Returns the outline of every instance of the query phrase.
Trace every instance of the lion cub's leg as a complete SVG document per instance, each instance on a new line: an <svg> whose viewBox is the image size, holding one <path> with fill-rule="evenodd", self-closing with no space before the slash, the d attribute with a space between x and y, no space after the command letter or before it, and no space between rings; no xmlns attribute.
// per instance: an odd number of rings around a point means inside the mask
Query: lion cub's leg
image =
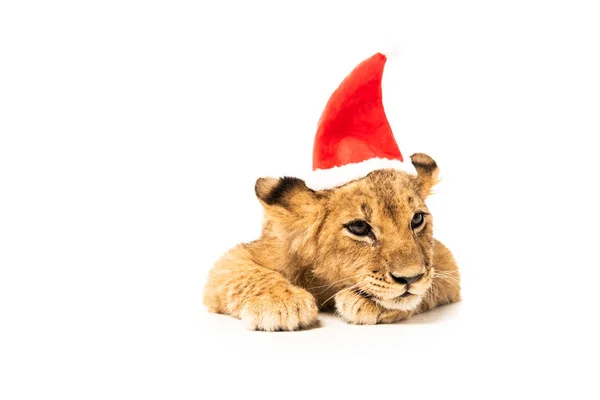
<svg viewBox="0 0 600 400"><path fill-rule="evenodd" d="M294 330L309 326L317 320L318 311L314 297L307 291L292 284L278 272L261 266L255 263L246 249L241 245L229 252L216 263L209 275L204 294L204 302L211 312L228 314L238 318L245 322L250 329L270 331L281 330Z"/></svg>
<svg viewBox="0 0 600 400"><path fill-rule="evenodd" d="M461 300L460 291L460 277L457 265L451 252L440 242L436 240L434 251L433 265L435 269L435 272L431 287L428 294L423 300L418 309L419 313L427 311L441 305L457 302Z"/></svg>
<svg viewBox="0 0 600 400"><path fill-rule="evenodd" d="M340 315L345 321L353 324L366 325L371 325L381 323L391 323L407 319L412 315L412 312L406 311L386 309L371 300L366 298L355 292L350 290L343 290L335 295L335 303L336 313Z"/></svg>

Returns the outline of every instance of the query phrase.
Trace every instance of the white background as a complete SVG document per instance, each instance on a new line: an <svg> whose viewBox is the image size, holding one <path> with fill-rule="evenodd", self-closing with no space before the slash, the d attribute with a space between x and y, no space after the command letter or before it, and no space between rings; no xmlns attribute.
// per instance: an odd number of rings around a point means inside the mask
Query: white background
<svg viewBox="0 0 600 400"><path fill-rule="evenodd" d="M245 398L468 398L598 398L598 252L597 139L600 129L600 10L597 1L446 1L337 3L177 2L136 1L66 2L3 1L0 5L0 398L7 399L35 398L216 399L235 395ZM463 275L464 301L399 325L353 327L324 314L319 328L295 333L249 332L234 318L208 314L200 301L203 283L211 264L232 245L258 238L262 214L253 192L255 179L267 175L301 175L310 170L312 143L316 123L329 94L359 61L391 45L398 53L385 72L395 77L393 89L385 89L386 109L402 150L427 152L439 162L443 180L429 204L436 221L436 236L454 251Z"/></svg>

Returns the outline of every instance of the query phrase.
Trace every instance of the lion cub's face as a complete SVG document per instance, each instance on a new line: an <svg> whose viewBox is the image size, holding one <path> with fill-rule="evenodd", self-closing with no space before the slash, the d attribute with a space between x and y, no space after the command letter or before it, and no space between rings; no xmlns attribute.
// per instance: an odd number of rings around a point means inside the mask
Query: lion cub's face
<svg viewBox="0 0 600 400"><path fill-rule="evenodd" d="M335 283L336 288L346 288L371 299L388 309L410 310L415 309L431 285L433 273L432 262L434 241L432 235L432 218L425 204L424 200L437 178L437 166L431 158L423 154L414 154L411 161L418 171L418 177L394 170L380 170L370 173L367 177L332 190L315 192L307 189L303 182L295 178L263 179L257 182L257 194L265 206L267 212L263 237L276 237L285 240L290 257L312 266L312 273L327 283Z"/></svg>

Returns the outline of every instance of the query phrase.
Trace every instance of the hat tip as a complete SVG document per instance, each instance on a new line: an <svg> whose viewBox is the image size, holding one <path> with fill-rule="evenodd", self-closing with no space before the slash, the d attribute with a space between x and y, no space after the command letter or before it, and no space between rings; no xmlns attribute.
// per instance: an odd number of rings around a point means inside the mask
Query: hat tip
<svg viewBox="0 0 600 400"><path fill-rule="evenodd" d="M400 46L398 41L390 38L387 38L387 39L380 49L380 54L384 55L387 58L394 58L400 55Z"/></svg>

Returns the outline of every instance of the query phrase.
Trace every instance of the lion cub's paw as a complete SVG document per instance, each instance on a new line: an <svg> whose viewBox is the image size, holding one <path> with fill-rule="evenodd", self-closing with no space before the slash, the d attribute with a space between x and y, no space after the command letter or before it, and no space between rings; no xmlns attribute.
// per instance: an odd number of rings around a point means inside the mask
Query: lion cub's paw
<svg viewBox="0 0 600 400"><path fill-rule="evenodd" d="M343 290L335 296L336 311L345 321L353 324L366 325L371 325L381 323L389 323L407 319L411 313L395 310L388 310L378 305L373 301L351 291Z"/></svg>
<svg viewBox="0 0 600 400"><path fill-rule="evenodd" d="M291 331L311 326L317 321L318 310L315 299L312 295L305 290L295 287L290 287L281 295L270 293L254 297L246 301L239 315L241 320L252 330L275 331Z"/></svg>
<svg viewBox="0 0 600 400"><path fill-rule="evenodd" d="M341 290L335 297L336 312L347 322L355 324L359 324L370 325L378 323L378 318L381 312L377 304L370 300L361 296L354 292L346 290Z"/></svg>

